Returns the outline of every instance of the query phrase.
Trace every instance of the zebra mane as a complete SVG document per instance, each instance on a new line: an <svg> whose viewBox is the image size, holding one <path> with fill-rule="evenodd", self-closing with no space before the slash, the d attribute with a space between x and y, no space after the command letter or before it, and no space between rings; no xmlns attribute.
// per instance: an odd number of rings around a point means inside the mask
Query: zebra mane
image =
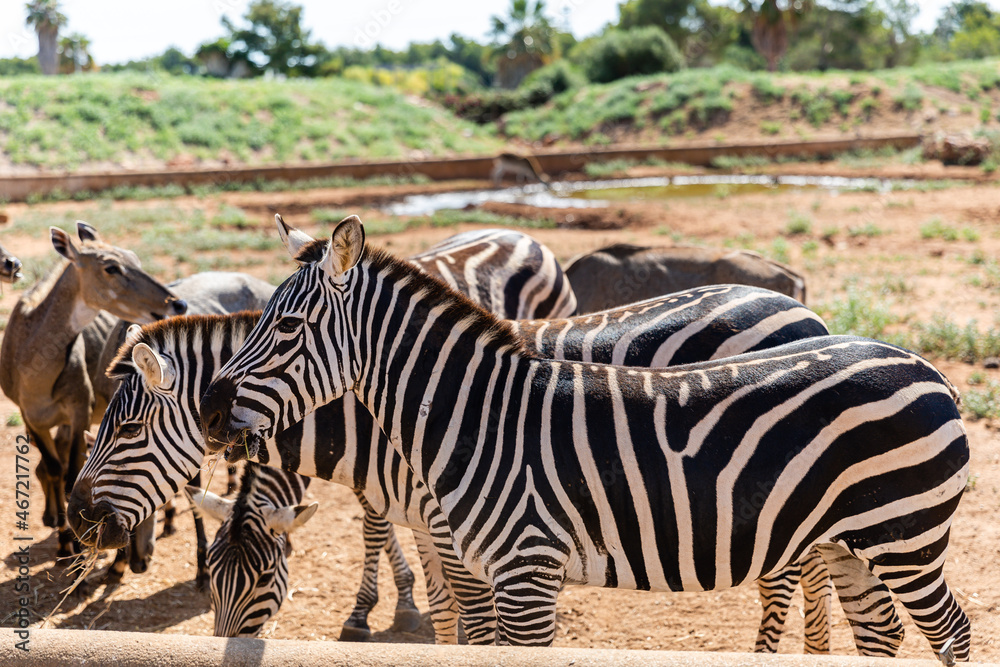
<svg viewBox="0 0 1000 667"><path fill-rule="evenodd" d="M202 334L202 340L210 340L217 335L228 339L235 332L248 333L260 318L261 310L219 315L195 315L172 317L143 326L140 331L139 336L122 344L106 371L106 375L113 380L122 380L138 372L132 361L133 346L143 342L156 351L162 351L172 343L178 340L185 340L199 330Z"/></svg>
<svg viewBox="0 0 1000 667"><path fill-rule="evenodd" d="M476 304L463 294L454 290L441 280L426 274L413 265L392 255L381 247L366 244L361 261L370 264L377 272L385 274L396 283L408 285L413 292L424 291L424 301L433 305L446 305L445 316L466 323L468 332L484 341L494 343L529 356L534 354L525 346L522 338L515 333L509 322L498 317ZM297 262L311 264L319 261L324 257L329 240L321 239L313 241L302 248L295 258Z"/></svg>

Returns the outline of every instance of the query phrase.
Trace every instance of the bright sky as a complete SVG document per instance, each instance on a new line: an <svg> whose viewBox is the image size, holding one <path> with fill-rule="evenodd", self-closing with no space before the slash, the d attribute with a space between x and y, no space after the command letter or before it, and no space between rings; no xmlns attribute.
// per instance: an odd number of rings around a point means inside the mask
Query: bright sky
<svg viewBox="0 0 1000 667"><path fill-rule="evenodd" d="M144 0L61 0L62 11L69 18L64 33L81 32L92 41L91 51L98 63L121 62L161 53L171 44L190 54L201 42L213 40L223 34L219 19L224 14L237 19L244 13L249 0L171 0L167 2ZM487 37L491 15L503 13L510 0L355 0L350 2L325 0L294 0L304 7L304 22L314 36L329 45L369 46L377 42L394 49L402 48L411 41L427 42L437 38L445 39L454 32L479 39ZM617 18L618 0L548 0L549 15L563 28L565 16L573 33L579 38L591 34ZM37 40L33 32L24 26L24 0L0 0L0 57L28 57L37 53ZM921 30L931 30L946 0L921 0L917 27ZM990 0L990 4L1000 9L1000 0Z"/></svg>

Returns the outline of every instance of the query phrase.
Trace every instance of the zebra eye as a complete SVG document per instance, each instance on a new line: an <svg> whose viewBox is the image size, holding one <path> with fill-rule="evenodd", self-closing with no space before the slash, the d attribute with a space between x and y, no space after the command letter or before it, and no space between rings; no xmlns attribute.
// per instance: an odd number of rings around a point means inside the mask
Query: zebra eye
<svg viewBox="0 0 1000 667"><path fill-rule="evenodd" d="M142 424L138 423L126 423L118 427L118 435L119 437L128 439L138 437L142 430Z"/></svg>
<svg viewBox="0 0 1000 667"><path fill-rule="evenodd" d="M292 334L296 333L303 323L303 318L292 316L284 316L275 324L278 331L285 334Z"/></svg>

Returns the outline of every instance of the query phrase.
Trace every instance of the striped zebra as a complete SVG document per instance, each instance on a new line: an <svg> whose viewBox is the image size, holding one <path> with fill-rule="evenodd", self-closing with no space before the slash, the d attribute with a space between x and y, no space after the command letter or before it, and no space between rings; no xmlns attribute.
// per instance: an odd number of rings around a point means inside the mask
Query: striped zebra
<svg viewBox="0 0 1000 667"><path fill-rule="evenodd" d="M406 258L427 274L437 277L485 309L507 319L554 318L567 317L576 310L576 297L555 256L547 246L520 232L502 229L472 230L455 235L425 251ZM277 215L279 225L294 233Z"/></svg>
<svg viewBox="0 0 1000 667"><path fill-rule="evenodd" d="M240 475L239 492L235 499L228 499L196 486L186 486L185 491L197 509L220 521L221 525L208 551L209 582L215 613L215 636L256 636L268 619L278 611L288 592L288 558L290 551L288 532L279 530L266 520L268 513L281 512L294 516L317 504L303 505L304 495L311 478L248 462ZM367 641L372 635L366 619L378 601L378 567L380 550L384 550L388 556L398 594L393 631L412 632L420 627L421 615L413 599L414 576L390 523L375 514L365 500L363 494L357 493L366 514L363 529L365 557L362 579L355 606L343 627L340 641ZM256 567L253 563L265 563L266 567ZM311 513L300 520L301 525Z"/></svg>
<svg viewBox="0 0 1000 667"><path fill-rule="evenodd" d="M846 554L861 561L896 594L935 651L968 660L970 625L943 576L951 522L968 477L969 448L953 385L920 356L879 341L837 336L814 338L756 353L658 371L543 359L531 353L511 328L458 294L376 248L365 249L362 221L353 215L337 225L331 240L308 243L294 254L300 268L277 289L258 324L202 395L200 414L210 451L256 455L274 433L351 390L367 408L441 511L460 559L475 577L490 584L503 641L519 645L550 645L555 632L555 600L564 583L655 590L716 590L754 580L801 557L814 545L828 559Z"/></svg>
<svg viewBox="0 0 1000 667"><path fill-rule="evenodd" d="M516 323L524 336L546 354L601 361L674 364L694 358L713 358L826 333L825 325L810 311L791 299L763 289L741 286L714 286L571 320ZM412 481L387 480L379 473L399 467L398 459L386 465L371 465L385 454L366 459L356 454L367 434L378 433L367 410L329 406L317 413L315 425L309 420L278 435L278 442L269 444L270 455L262 451L261 460L279 462L284 467L354 486L374 469L375 473L367 483L368 489L408 488ZM213 362L237 347L256 320L241 318L241 324L206 321L196 326L177 319L168 333L163 326L146 332L141 340L174 364L174 372L184 377L195 376L206 384L212 369L196 370L186 365ZM92 461L102 460L128 471L130 461L150 458L154 452L169 452L179 439L153 433L138 443L144 447L152 446L153 452L131 445L105 441L94 449ZM132 397L132 410L119 411L120 401L128 401L132 384L138 393L157 385L141 382L128 383L129 390L115 398L112 423L150 423L145 401ZM128 473L111 474L94 472L105 492L95 492L91 503L99 497L121 498L121 487L129 488ZM771 608L763 581L765 627L773 643L761 650L773 650L781 628L772 621L785 613ZM870 626L865 614L872 605L864 605L854 612L847 601L844 606L856 630ZM440 591L450 598L441 578L428 582L433 614L440 606L433 603ZM202 443L195 443L196 452L179 452L170 459L198 461L204 452ZM343 435L344 441L304 442L305 433L312 440L326 431ZM390 500L390 504L419 506L416 495L408 493ZM127 361L116 368L123 376L136 375L137 363ZM171 416L169 422L195 423L194 416ZM221 349L208 355L201 342L209 340ZM437 556L426 546L421 551L423 561ZM381 521L368 507L365 523ZM807 651L824 650L824 645L807 642ZM816 627L828 627L828 618L816 617ZM125 348L119 356L123 361L136 356ZM896 618L886 590L885 599L890 616ZM186 398L175 401L178 410L192 401ZM780 572L769 578L779 585L784 579ZM372 547L366 543L366 563L371 561ZM419 512L404 507L403 515L417 516ZM299 452L292 456L278 456L278 450ZM176 381L177 387L189 387L188 381ZM378 445L384 453L386 444L383 438ZM182 475L170 484L184 483ZM354 470L343 464L354 461ZM853 601L859 604L862 598L854 595Z"/></svg>

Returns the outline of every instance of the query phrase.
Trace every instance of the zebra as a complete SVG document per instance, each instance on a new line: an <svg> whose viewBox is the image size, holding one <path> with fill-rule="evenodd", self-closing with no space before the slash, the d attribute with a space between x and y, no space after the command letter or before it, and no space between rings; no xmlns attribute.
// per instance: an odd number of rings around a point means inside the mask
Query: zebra
<svg viewBox="0 0 1000 667"><path fill-rule="evenodd" d="M256 636L268 619L277 612L284 600L288 589L288 533L279 531L262 520L264 511L305 512L310 506L303 505L303 498L312 478L249 462L244 467L239 479L239 494L231 500L193 485L186 486L185 491L197 510L220 520L221 525L208 551L209 582L215 613L215 636ZM363 529L365 556L363 575L355 606L342 629L340 641L367 641L372 635L366 618L378 602L377 582L379 553L383 548L389 559L398 593L393 631L414 632L421 624L421 615L413 599L414 577L390 523L375 514L360 493L356 493L365 511ZM263 568L251 566L254 561L270 564Z"/></svg>
<svg viewBox="0 0 1000 667"><path fill-rule="evenodd" d="M218 518L223 523L207 552L212 604L215 611L214 635L227 637L256 636L264 624L277 610L287 595L289 535L312 517L319 507L318 503L300 504L309 479L254 465L246 465L240 477L240 487L236 500L230 500L188 485L185 490L196 511ZM248 585L247 574L253 577L252 585Z"/></svg>
<svg viewBox="0 0 1000 667"><path fill-rule="evenodd" d="M731 285L703 288L647 301L614 311L566 320L520 322L513 324L546 355L621 363L650 364L684 363L689 358L711 358L826 333L825 326L815 314L787 297L759 288ZM284 468L305 471L311 458L315 459L310 473L331 480L331 470L342 470L341 461L357 460L358 440L353 438L356 431L370 434L373 430L370 413L363 409L356 413L326 408L317 419L319 423L296 431L294 427L279 436L281 449L317 448L313 451L290 459L273 454L269 460L282 462ZM246 320L241 334L227 325L222 333L208 330L183 333L173 326L175 339L210 340L234 350L255 320ZM757 646L761 650L775 650L780 626L774 626L774 619L785 615L768 603L767 585L780 585L785 575L779 572L761 582L768 643ZM201 363L202 348L196 344L188 351L189 341L166 344L155 336L144 336L145 341L163 355L176 361ZM844 604L855 631L870 626L864 615L875 592L865 597L856 595ZM327 443L328 452L302 440L303 430L315 434L328 430L343 434L345 444ZM119 415L115 419L126 422L149 422L148 415L140 413ZM367 473L364 468L336 481L352 486ZM806 648L812 652L827 650L829 646L810 639ZM381 521L366 505L365 524ZM887 590L883 593L889 616L896 618ZM118 371L135 375L135 364L124 363ZM172 459L200 459L204 449ZM366 563L380 549L366 544ZM828 617L815 617L817 628L828 626ZM432 593L442 587L441 580L427 584ZM422 560L433 556L432 549L421 549ZM385 479L376 479L374 489L387 486ZM211 369L196 373L207 382ZM144 452L129 448L128 454L137 457ZM102 447L95 447L94 457L102 456ZM775 603L784 605L787 612L787 600L779 599ZM898 641L885 654L894 654ZM119 354L128 359L128 349ZM395 468L397 461L383 468ZM169 451L169 444L159 445Z"/></svg>
<svg viewBox="0 0 1000 667"><path fill-rule="evenodd" d="M739 341L748 347L826 333L825 327L815 314L787 297L763 289L735 285L705 288L642 303L620 310L567 320L521 322L517 325L544 350L564 354L634 361L647 364L653 358L669 361L680 359L693 352L690 346L699 336L704 342L702 353L709 357L728 353L732 348L718 332L740 336ZM368 410L333 409L329 406L316 415L319 424L295 426L279 435L282 447L321 447L303 441L304 432L315 434L330 429L343 434L345 444L327 443L328 450L300 456L294 461L282 460L283 467L304 471L352 486L366 474L365 462L354 453L360 448L355 433L378 433ZM204 340L234 350L256 320L242 315L224 321L176 319L171 326L151 329L141 336L133 329L132 351L140 340L156 349L161 356L173 360L173 372L183 377L194 375L206 383L212 369L197 370L188 366L205 362ZM118 453L129 455L130 459L147 459L157 451L169 452L179 439L166 436L158 438L151 434L152 442L140 441L144 448ZM125 425L152 422L143 401L135 401L138 412L117 413L122 394L112 401L112 421ZM119 352L119 358L133 360L113 367L113 373L129 387L128 374L135 375L139 357L126 348ZM174 454L169 459L199 461L204 451L201 444L197 451ZM343 470L341 461L352 461L365 463L339 478L329 471ZM447 588L439 577L428 583L432 601L436 592ZM365 502L365 524L381 520ZM170 415L169 423L195 422L193 416ZM94 461L107 454L106 448L96 445L92 457ZM113 461L119 469L132 471L127 459ZM650 344L650 335L658 332L664 342L658 345ZM635 353L643 347L659 351L644 357ZM433 556L431 547L420 550L423 560ZM755 335L749 336L739 333L741 328L756 329ZM629 345L616 345L626 334L632 337ZM371 562L372 547L366 544L366 562ZM174 380L174 386L187 387L190 381ZM590 330L585 347L579 334ZM380 488L389 485L383 478L373 488ZM127 479L119 476L117 482L128 486ZM343 630L350 633L353 624L349 621ZM702 326L705 319L714 321L712 326ZM181 472L178 483L190 474ZM375 465L376 473L386 468ZM97 439L101 441L106 431L102 431ZM147 366L159 368L160 362ZM439 605L432 604L432 614ZM277 454L269 460L279 461ZM314 467L308 469L310 457ZM771 615L765 605L765 616ZM137 389L148 383L139 382ZM154 452L145 451L151 445ZM238 627L231 623L223 627ZM182 399L178 405L189 403Z"/></svg>
<svg viewBox="0 0 1000 667"><path fill-rule="evenodd" d="M356 215L339 223L330 240L307 243L294 254L300 268L277 289L257 325L203 393L199 413L209 451L257 455L266 440L319 407L353 390L440 509L459 557L472 575L491 586L502 641L517 645L550 645L555 633L555 599L564 583L651 590L717 590L753 580L799 558L813 545L828 559L845 555L859 559L894 592L936 652L967 661L971 642L969 621L943 578L950 526L968 477L969 449L954 386L920 356L884 342L845 336L819 337L734 357L656 371L540 358L502 321L380 249L365 246L363 225ZM707 486L716 493L690 493Z"/></svg>
<svg viewBox="0 0 1000 667"><path fill-rule="evenodd" d="M522 232L504 229L486 229L464 232L453 236L423 252L410 256L406 259L429 275L437 277L485 309L507 319L556 318L569 317L576 309L576 297L555 256L549 248ZM277 215L279 226L290 229Z"/></svg>

